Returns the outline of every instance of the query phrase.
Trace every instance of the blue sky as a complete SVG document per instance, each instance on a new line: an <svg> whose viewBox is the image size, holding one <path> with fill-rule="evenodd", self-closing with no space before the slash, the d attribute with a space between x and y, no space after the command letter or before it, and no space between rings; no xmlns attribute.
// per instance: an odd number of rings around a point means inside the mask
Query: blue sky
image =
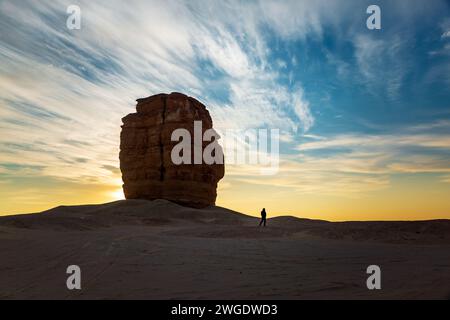
<svg viewBox="0 0 450 320"><path fill-rule="evenodd" d="M338 197L362 197L376 191L393 189L398 176L412 175L443 192L448 190L450 174L450 3L446 1L126 1L24 1L0 0L0 189L11 198L20 189L23 198L14 200L40 208L51 202L42 193L43 180L49 192L60 192L61 185L102 186L102 193L121 187L117 156L121 117L134 111L135 99L162 92L180 91L196 97L207 105L217 128L281 128L282 136L280 173L273 177L259 177L246 167L229 168L220 189L226 198L220 202L233 207L231 189L238 193L245 186L262 194L274 194L263 186L279 186L286 197L294 198L308 194ZM366 29L366 9L372 3L381 7L382 30ZM67 5L76 4L81 8L81 30L66 29ZM10 212L19 210L11 203L0 209ZM450 205L447 201L437 211L447 214Z"/></svg>

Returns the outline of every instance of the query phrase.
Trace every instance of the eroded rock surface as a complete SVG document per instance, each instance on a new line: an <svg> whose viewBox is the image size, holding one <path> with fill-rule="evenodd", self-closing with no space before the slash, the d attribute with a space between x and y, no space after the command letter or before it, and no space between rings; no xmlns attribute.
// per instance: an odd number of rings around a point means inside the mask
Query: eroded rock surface
<svg viewBox="0 0 450 320"><path fill-rule="evenodd" d="M124 194L127 199L166 199L187 206L200 208L215 204L217 183L224 175L224 164L183 164L177 165L172 162L171 155L172 148L179 142L170 140L172 133L175 129L182 128L186 129L194 136L194 121L202 121L202 132L212 128L212 120L206 107L195 99L180 93L173 93L169 94L160 94L137 100L137 113L130 114L123 118L120 148L120 166L122 174ZM202 149L210 142L203 142ZM192 150L194 150L194 137L192 139Z"/></svg>

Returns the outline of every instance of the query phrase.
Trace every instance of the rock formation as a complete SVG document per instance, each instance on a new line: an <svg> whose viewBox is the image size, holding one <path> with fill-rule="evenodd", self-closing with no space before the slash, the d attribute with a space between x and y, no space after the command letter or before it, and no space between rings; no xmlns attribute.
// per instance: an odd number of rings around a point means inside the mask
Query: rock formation
<svg viewBox="0 0 450 320"><path fill-rule="evenodd" d="M194 129L194 121L202 121L202 132L212 128L212 120L205 106L195 99L180 93L172 93L170 94L160 94L137 100L136 113L129 114L122 119L123 123L121 135L120 152L120 167L122 174L124 195L128 199L166 199L187 206L199 208L215 204L217 183L224 175L224 164L183 164L177 165L172 162L171 155L172 148L179 142L170 140L172 133L175 129L182 128L187 129L193 137ZM202 149L210 142L203 142ZM194 139L192 139L192 148L194 148Z"/></svg>

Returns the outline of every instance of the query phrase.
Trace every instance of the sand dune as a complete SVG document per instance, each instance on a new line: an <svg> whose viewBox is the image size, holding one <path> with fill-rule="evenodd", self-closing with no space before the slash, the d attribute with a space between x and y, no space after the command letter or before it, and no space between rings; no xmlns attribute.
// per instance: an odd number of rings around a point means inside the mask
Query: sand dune
<svg viewBox="0 0 450 320"><path fill-rule="evenodd" d="M186 208L164 200L127 200L100 205L62 206L40 213L0 218L0 298L9 299L25 298L78 299L122 299L127 298L150 299L231 299L374 298L447 298L450 292L450 220L407 222L349 222L335 223L291 217L277 217L268 220L268 228L258 228L258 219L220 207L201 209ZM82 268L82 291L68 291L65 285L66 267L74 263ZM382 290L371 291L366 288L366 267L372 264L378 264L382 270Z"/></svg>

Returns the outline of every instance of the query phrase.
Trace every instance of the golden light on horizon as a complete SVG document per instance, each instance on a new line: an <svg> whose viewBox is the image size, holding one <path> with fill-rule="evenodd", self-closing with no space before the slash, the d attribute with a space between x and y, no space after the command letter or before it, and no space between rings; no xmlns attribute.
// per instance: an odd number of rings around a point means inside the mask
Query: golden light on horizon
<svg viewBox="0 0 450 320"><path fill-rule="evenodd" d="M112 192L111 193L111 198L114 200L124 200L125 198L122 187L120 187L120 188Z"/></svg>

